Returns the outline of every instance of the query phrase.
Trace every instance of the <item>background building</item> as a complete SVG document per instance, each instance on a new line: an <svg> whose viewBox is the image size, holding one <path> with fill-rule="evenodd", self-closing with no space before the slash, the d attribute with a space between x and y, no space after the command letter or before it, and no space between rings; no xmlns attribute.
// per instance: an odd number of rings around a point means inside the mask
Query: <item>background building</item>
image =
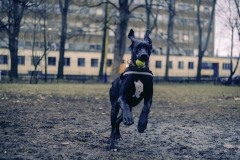
<svg viewBox="0 0 240 160"><path fill-rule="evenodd" d="M30 3L30 7L26 10L21 23L19 39L18 64L19 74L25 75L30 74L34 69L34 60L39 60L43 54L44 44L43 31L46 31L47 46L48 48L46 61L40 62L37 69L42 75L47 64L48 75L56 75L59 58L59 46L61 31L61 15L58 0L40 1L45 3L40 3L36 0ZM68 17L67 40L65 46L64 75L97 75L99 71L102 47L105 9L105 5L101 5L97 7L90 7L84 6L76 0L69 6ZM169 72L169 76L173 76L195 77L196 75L198 48L198 43L197 10L196 2L191 0L176 0L173 36L173 40L170 52L171 56L170 60L172 65ZM156 25L153 29L150 36L153 42L153 55L150 61L150 68L154 71L154 75L162 77L164 76L166 62L165 61L167 46L168 14L168 5L165 0L154 0L152 4L159 4L158 6L152 5L151 11L154 14L150 16L149 26L152 27L156 17ZM139 8L131 13L131 17L129 21L127 35L130 28L134 29L136 38L143 38L147 27L147 16L145 8ZM107 63L107 74L111 74L111 66L113 61L114 35L118 13L113 7L110 7L109 12L110 23L108 52ZM6 33L0 32L1 36L0 51L0 68L5 74L10 68L10 54L7 48L8 37ZM206 40L209 21L212 8L212 0L202 0L202 5L200 6L201 16L201 20L203 31L202 40ZM218 63L219 68L224 70L223 74L219 74L221 77L227 74L225 65L229 65L228 59L222 60L215 60L211 59L208 61L204 61L203 70L207 69L205 64ZM208 48L205 53L205 57L213 57L214 45L214 25L210 36ZM130 52L128 47L132 41L127 39L127 43L123 59L125 64L130 58ZM145 4L145 0L134 1L132 5L134 7ZM203 71L201 76L211 76L213 71ZM1 15L1 19L7 21L7 18ZM114 0L113 3L117 4L119 0ZM1 2L0 7L4 7ZM44 21L46 25L44 29Z"/></svg>
<svg viewBox="0 0 240 160"><path fill-rule="evenodd" d="M68 15L68 39L65 47L67 51L101 52L102 44L102 32L105 10L105 6L103 5L92 8L86 6L82 7L80 3L73 4L70 5ZM191 0L178 0L175 5L176 11L176 15L174 19L174 43L170 51L172 55L177 55L196 56L198 53L198 34L196 13L197 9L196 2ZM43 26L43 19L38 12L36 19L33 11L29 10L25 12L22 20L19 41L19 49L31 49L33 44L33 31L35 28L37 39L34 45L36 49L43 49L43 38L42 34ZM61 17L58 0L47 1L47 4L37 4L37 6L33 5L30 9L36 8L40 10L46 9L47 15L46 13L47 37L48 45L51 50L58 50L59 46L61 29ZM164 0L159 2L155 0L153 4L159 3L159 7L153 5L152 11L157 19L157 27L154 28L150 37L152 38L154 50L153 51L154 54L166 54L167 42L166 44L168 24L168 11L167 4ZM143 37L146 30L146 12L145 8L141 8L133 12L128 26L129 30L133 28L137 37ZM212 0L203 0L201 8L200 6L203 28L203 40L205 40L207 35L207 31L211 10ZM115 24L117 13L112 7L109 12L111 21L109 37L109 53L113 52L114 36ZM208 56L213 56L214 46L214 26L209 41L209 46L205 55ZM133 7L135 5L145 4L144 0L134 1ZM1 40L1 49L8 46ZM3 37L7 40L6 33ZM128 53L128 46L126 49L126 53ZM154 19L151 19L151 23L153 23ZM126 42L130 45L130 40ZM117 5L117 0L114 1Z"/></svg>

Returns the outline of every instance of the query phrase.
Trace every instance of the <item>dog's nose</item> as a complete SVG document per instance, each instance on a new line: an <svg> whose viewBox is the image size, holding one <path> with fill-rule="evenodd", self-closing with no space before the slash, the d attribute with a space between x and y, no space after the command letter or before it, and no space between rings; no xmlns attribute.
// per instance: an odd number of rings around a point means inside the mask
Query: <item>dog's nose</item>
<svg viewBox="0 0 240 160"><path fill-rule="evenodd" d="M140 54L139 60L144 61L148 61L149 57L150 56L146 53L141 53L143 54Z"/></svg>

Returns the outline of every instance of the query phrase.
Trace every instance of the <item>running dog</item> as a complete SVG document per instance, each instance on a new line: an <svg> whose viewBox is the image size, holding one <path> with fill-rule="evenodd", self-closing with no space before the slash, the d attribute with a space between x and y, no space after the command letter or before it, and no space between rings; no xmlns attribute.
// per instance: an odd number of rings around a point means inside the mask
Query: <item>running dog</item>
<svg viewBox="0 0 240 160"><path fill-rule="evenodd" d="M111 106L112 104L111 115L111 124L112 128L111 129L110 142L109 149L113 151L117 151L118 149L115 143L116 140L122 140L119 128L120 124L123 120L124 125L133 125L134 121L132 113L132 107L134 107L140 103L143 98L144 100L144 105L141 112L138 123L138 132L142 134L147 127L148 120L148 116L152 102L153 90L153 76L151 71L150 71L148 66L149 62L149 58L151 54L152 48L152 42L149 36L149 31L147 30L143 40L139 40L135 38L132 28L129 33L128 38L133 42L130 46L131 52L131 61L129 65L123 73L112 82L112 86L109 92L110 96ZM119 117L117 117L120 108L122 111ZM142 62L140 66L138 62Z"/></svg>

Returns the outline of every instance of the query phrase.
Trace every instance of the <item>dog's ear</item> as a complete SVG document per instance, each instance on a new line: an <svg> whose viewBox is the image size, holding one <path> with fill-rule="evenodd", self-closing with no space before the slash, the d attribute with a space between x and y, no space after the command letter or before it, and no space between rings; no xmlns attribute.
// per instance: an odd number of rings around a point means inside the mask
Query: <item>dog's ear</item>
<svg viewBox="0 0 240 160"><path fill-rule="evenodd" d="M149 35L150 31L148 29L145 34L144 39L147 43L148 42L149 45L152 46L152 41L149 37Z"/></svg>
<svg viewBox="0 0 240 160"><path fill-rule="evenodd" d="M135 38L134 31L131 29L128 35L128 38L131 39L132 43L136 40Z"/></svg>

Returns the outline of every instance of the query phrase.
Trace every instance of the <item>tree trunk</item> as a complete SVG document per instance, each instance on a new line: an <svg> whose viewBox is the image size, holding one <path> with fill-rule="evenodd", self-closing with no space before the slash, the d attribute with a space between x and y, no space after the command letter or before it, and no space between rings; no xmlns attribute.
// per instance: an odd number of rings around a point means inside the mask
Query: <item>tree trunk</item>
<svg viewBox="0 0 240 160"><path fill-rule="evenodd" d="M168 23L168 27L167 36L168 34L167 43L167 47L166 62L165 73L164 80L167 81L169 80L169 61L171 42L173 42L173 32L174 24L175 8L175 4L176 0L170 0L169 4L168 5L169 18Z"/></svg>
<svg viewBox="0 0 240 160"><path fill-rule="evenodd" d="M107 26L108 20L108 4L106 3L105 11L104 24L103 32L102 45L101 60L100 65L99 74L98 76L100 81L103 77L104 69L104 65L107 65L103 63L105 63L105 59L106 57L104 56L108 56L106 54L107 51L108 53L108 46L106 46L107 44L106 45L106 40L108 35L107 34L107 30L108 24Z"/></svg>
<svg viewBox="0 0 240 160"><path fill-rule="evenodd" d="M126 46L126 33L128 25L130 14L128 6L128 0L119 0L120 11L119 12L119 19L118 24L116 30L115 36L114 53L114 58L112 70L110 79L112 80L116 78L118 75L119 68L122 63L122 59L125 52Z"/></svg>
<svg viewBox="0 0 240 160"><path fill-rule="evenodd" d="M198 60L197 73L196 81L200 82L201 80L201 75L202 63L202 59L203 57L201 52L199 52L198 56Z"/></svg>
<svg viewBox="0 0 240 160"><path fill-rule="evenodd" d="M196 81L200 82L201 80L201 73L202 63L202 59L206 50L208 46L209 39L212 29L212 25L214 17L215 10L216 0L213 0L212 6L212 10L210 18L210 21L208 27L208 31L206 39L204 46L203 48L202 39L203 39L202 36L202 30L200 16L200 12L201 0L196 0L197 8L197 17L198 33L199 33L198 38L199 36L198 43L198 63L197 72Z"/></svg>
<svg viewBox="0 0 240 160"><path fill-rule="evenodd" d="M64 63L65 44L66 40L67 28L67 14L70 1L71 0L64 0L64 7L62 6L62 2L63 1L59 0L59 4L61 12L62 18L62 25L60 41L59 58L58 70L57 79L63 79Z"/></svg>
<svg viewBox="0 0 240 160"><path fill-rule="evenodd" d="M34 72L33 70L31 76L30 80L30 84L36 84L36 76L37 66L35 61L36 61L35 57L36 55L34 54L35 50L36 33L36 22L37 24L36 19L37 18L36 15L38 13L34 12L33 22L34 26L33 31L33 35L32 39L33 37L32 46L32 59L34 67Z"/></svg>
<svg viewBox="0 0 240 160"><path fill-rule="evenodd" d="M14 32L14 34L9 37L9 47L11 59L11 67L9 75L11 83L13 81L15 80L13 79L18 79L18 40L14 38L17 36L14 36L18 33Z"/></svg>
<svg viewBox="0 0 240 160"><path fill-rule="evenodd" d="M151 23L150 25L150 20L151 8L148 3L148 0L145 0L146 8L146 29L150 29ZM152 0L151 1L150 3L152 3Z"/></svg>
<svg viewBox="0 0 240 160"><path fill-rule="evenodd" d="M10 12L8 16L9 30L9 47L11 59L11 67L9 75L11 83L14 79L18 79L18 40L20 28L20 23L23 15L24 9L23 5L20 9L19 6L18 1L13 1L13 8L12 12ZM13 18L11 14L11 13L13 13Z"/></svg>
<svg viewBox="0 0 240 160"><path fill-rule="evenodd" d="M240 57L240 54L238 59L237 62L237 63L234 69L233 68L233 60L232 62L233 56L233 49L234 43L233 45L234 41L233 43L234 35L234 26L232 26L231 34L232 32L231 39L231 43L230 58L230 75L228 79L227 84L230 85L232 84L232 78L235 73L236 69L237 69Z"/></svg>
<svg viewBox="0 0 240 160"><path fill-rule="evenodd" d="M47 17L46 13L46 9L44 12L44 19L43 17L44 23L43 22L44 28L43 32L44 42L44 54L45 66L44 69L45 67L44 82L47 82L47 46L46 31L46 17L47 19L46 15ZM45 1L45 6L46 4L46 0Z"/></svg>

